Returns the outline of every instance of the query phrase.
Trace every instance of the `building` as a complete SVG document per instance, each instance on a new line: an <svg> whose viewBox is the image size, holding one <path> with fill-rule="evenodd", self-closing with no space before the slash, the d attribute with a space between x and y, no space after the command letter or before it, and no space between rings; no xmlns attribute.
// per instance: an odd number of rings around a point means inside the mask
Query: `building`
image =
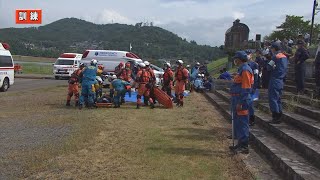
<svg viewBox="0 0 320 180"><path fill-rule="evenodd" d="M233 22L233 26L226 31L225 36L225 50L228 52L234 52L237 50L243 49L248 46L248 42L250 29L249 28L246 24L240 23L240 20L238 19Z"/></svg>

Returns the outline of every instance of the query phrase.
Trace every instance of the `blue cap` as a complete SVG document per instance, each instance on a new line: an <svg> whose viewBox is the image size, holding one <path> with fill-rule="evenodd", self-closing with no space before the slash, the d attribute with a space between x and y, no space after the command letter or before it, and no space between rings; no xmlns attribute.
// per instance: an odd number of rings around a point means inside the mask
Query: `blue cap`
<svg viewBox="0 0 320 180"><path fill-rule="evenodd" d="M273 48L277 51L279 51L281 48L281 43L277 42L273 42L271 45L271 48Z"/></svg>
<svg viewBox="0 0 320 180"><path fill-rule="evenodd" d="M238 51L234 54L236 55L232 58L235 59L237 58L241 60L246 60L247 62L248 58L248 57L245 51Z"/></svg>
<svg viewBox="0 0 320 180"><path fill-rule="evenodd" d="M253 53L252 50L248 49L244 51L246 52L245 53L248 55Z"/></svg>

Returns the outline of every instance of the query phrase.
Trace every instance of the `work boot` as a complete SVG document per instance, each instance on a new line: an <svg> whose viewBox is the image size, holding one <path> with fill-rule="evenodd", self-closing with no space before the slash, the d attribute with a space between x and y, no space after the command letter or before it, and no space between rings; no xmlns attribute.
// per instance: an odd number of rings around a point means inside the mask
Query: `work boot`
<svg viewBox="0 0 320 180"><path fill-rule="evenodd" d="M84 105L79 104L79 108L78 106L79 110L82 110L83 106Z"/></svg>
<svg viewBox="0 0 320 180"><path fill-rule="evenodd" d="M251 117L250 115L249 122L249 126L254 126L255 124L255 117L253 114Z"/></svg>
<svg viewBox="0 0 320 180"><path fill-rule="evenodd" d="M280 124L281 123L281 119L282 115L281 113L274 113L272 121L271 120L270 124Z"/></svg>
<svg viewBox="0 0 320 180"><path fill-rule="evenodd" d="M138 104L137 103L136 109L140 109L140 105Z"/></svg>
<svg viewBox="0 0 320 180"><path fill-rule="evenodd" d="M68 107L72 105L70 105L70 101L69 99L66 103L66 107L67 105Z"/></svg>
<svg viewBox="0 0 320 180"><path fill-rule="evenodd" d="M75 107L78 107L79 105L79 101L76 101L75 103Z"/></svg>
<svg viewBox="0 0 320 180"><path fill-rule="evenodd" d="M156 108L155 107L154 103L151 103L150 107L151 106L150 108L152 109Z"/></svg>
<svg viewBox="0 0 320 180"><path fill-rule="evenodd" d="M238 154L238 153L245 154L249 154L249 150L248 146L240 146L233 151Z"/></svg>
<svg viewBox="0 0 320 180"><path fill-rule="evenodd" d="M238 143L237 145L233 146L229 146L229 148L231 151L235 151L236 149L240 147Z"/></svg>
<svg viewBox="0 0 320 180"><path fill-rule="evenodd" d="M180 107L183 107L184 103L182 100L180 103Z"/></svg>

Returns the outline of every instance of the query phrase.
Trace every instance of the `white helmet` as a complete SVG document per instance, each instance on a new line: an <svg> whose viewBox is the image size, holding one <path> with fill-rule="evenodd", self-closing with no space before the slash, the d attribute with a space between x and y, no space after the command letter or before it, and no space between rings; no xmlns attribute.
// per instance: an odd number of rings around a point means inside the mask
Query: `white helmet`
<svg viewBox="0 0 320 180"><path fill-rule="evenodd" d="M171 65L168 61L166 64L165 62L165 66L170 67L171 67Z"/></svg>
<svg viewBox="0 0 320 180"><path fill-rule="evenodd" d="M185 66L188 68L191 66L189 65Z"/></svg>
<svg viewBox="0 0 320 180"><path fill-rule="evenodd" d="M269 49L265 49L264 51L263 49L262 55L264 56L269 54Z"/></svg>
<svg viewBox="0 0 320 180"><path fill-rule="evenodd" d="M92 65L96 65L98 62L96 59L92 59L91 62Z"/></svg>
<svg viewBox="0 0 320 180"><path fill-rule="evenodd" d="M176 62L177 64L181 64L182 66L183 62L182 60L177 60Z"/></svg>
<svg viewBox="0 0 320 180"><path fill-rule="evenodd" d="M200 66L201 64L198 62L196 62L196 66Z"/></svg>
<svg viewBox="0 0 320 180"><path fill-rule="evenodd" d="M112 79L117 79L117 76L116 75L112 75L111 78Z"/></svg>
<svg viewBox="0 0 320 180"><path fill-rule="evenodd" d="M148 61L144 61L144 63L146 66L150 66L150 63Z"/></svg>
<svg viewBox="0 0 320 180"><path fill-rule="evenodd" d="M146 64L144 63L139 63L139 67L144 68L146 67Z"/></svg>

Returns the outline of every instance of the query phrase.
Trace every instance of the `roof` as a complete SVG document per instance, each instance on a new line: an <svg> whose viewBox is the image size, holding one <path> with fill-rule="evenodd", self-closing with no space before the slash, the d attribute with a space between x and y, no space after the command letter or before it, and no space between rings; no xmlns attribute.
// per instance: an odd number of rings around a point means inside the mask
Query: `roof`
<svg viewBox="0 0 320 180"><path fill-rule="evenodd" d="M249 27L245 24L244 23L240 23L240 20L238 19L233 22L233 26L229 28L226 32L226 34L233 32L237 32L240 30L238 29L245 30L248 32L250 31Z"/></svg>

